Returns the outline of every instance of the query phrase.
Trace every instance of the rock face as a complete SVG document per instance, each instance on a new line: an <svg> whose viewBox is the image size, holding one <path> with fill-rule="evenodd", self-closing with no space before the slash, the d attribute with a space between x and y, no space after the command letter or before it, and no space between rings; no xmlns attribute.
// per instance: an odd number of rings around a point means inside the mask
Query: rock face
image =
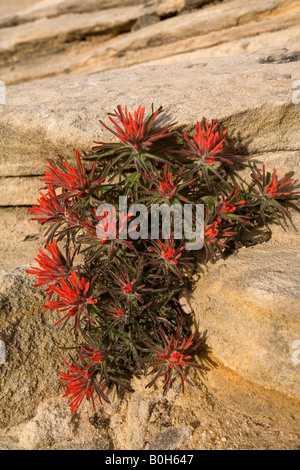
<svg viewBox="0 0 300 470"><path fill-rule="evenodd" d="M230 138L233 144L241 143L244 153L253 156L257 160L287 167L297 164L300 134L299 125L299 107L292 102L293 93L292 86L298 75L298 63L290 58L296 56L293 46L238 57L185 61L178 64L132 68L122 72L122 78L113 72L69 79L53 80L46 82L7 87L6 106L0 106L0 177L11 177L1 181L3 205L21 204L22 184L16 177L33 177L32 186L23 203L29 204L34 202L33 193L39 186L36 176L43 173L46 159L61 156L70 160L74 159L75 147L82 151L89 151L95 140L111 140L112 136L98 122L119 103L134 107L142 103L150 110L152 101L156 106L163 105L172 119L178 122L177 127L190 130L202 116L217 119L230 130ZM120 83L126 83L126 88L120 88ZM268 59L273 55L276 59Z"/></svg>
<svg viewBox="0 0 300 470"><path fill-rule="evenodd" d="M244 248L235 255L210 267L209 271L198 283L194 293L194 306L197 321L209 329L209 342L215 355L228 367L236 371L248 380L264 387L273 389L295 398L300 398L299 365L293 359L294 354L293 345L300 337L300 309L298 280L300 272L299 246L294 248L268 243L250 248Z"/></svg>
<svg viewBox="0 0 300 470"><path fill-rule="evenodd" d="M35 222L30 223L26 208L2 208L0 212L1 216L0 228L2 239L0 253L1 266L0 275L0 339L6 345L6 360L4 364L0 364L0 428L15 424L34 413L38 403L50 396L54 396L60 392L58 380L58 371L61 364L62 347L72 346L71 338L66 337L65 332L53 327L59 316L51 314L43 308L44 296L42 289L33 288L34 280L33 276L26 275L25 270L33 263L33 259L37 253L37 246L43 248L43 241L40 235L40 229Z"/></svg>
<svg viewBox="0 0 300 470"><path fill-rule="evenodd" d="M73 163L75 148L89 152L94 140L110 141L112 136L97 123L119 103L133 108L142 103L149 110L153 101L156 106L163 105L178 130L190 131L202 116L217 119L228 128L231 145L241 144L241 150L253 163L266 164L268 171L278 167L279 176L293 168L299 179L300 106L295 98L296 82L299 78L299 2L290 0L247 1L235 0L213 3L206 0L102 1L100 10L98 1L56 0L14 0L13 5L3 3L0 9L0 78L10 84L40 79L44 81L10 86L6 88L6 105L0 105L0 229L0 338L6 349L5 364L0 363L0 449L248 449L299 449L300 414L299 409L300 326L299 321L299 214L294 210L294 224L286 232L279 226L271 227L272 234L249 234L248 247L198 270L193 293L183 292L182 303L199 331L208 330L209 354L198 358L212 368L206 376L191 376L195 384L182 396L177 382L166 397L162 397L160 384L149 390L143 378L133 378L134 394L110 392L112 406L97 406L96 414L87 402L72 417L60 390L58 372L66 349L73 346L73 336L52 326L59 317L43 309L43 292L33 288L34 280L25 273L44 242L37 224L30 222L26 206L35 204L46 159L60 156ZM242 183L250 179L242 165L231 177Z"/></svg>
<svg viewBox="0 0 300 470"><path fill-rule="evenodd" d="M17 4L13 10L7 4L0 8L0 78L9 84L58 76L83 75L122 68L131 65L164 60L178 62L178 54L191 54L191 58L197 58L249 53L262 48L285 45L289 42L299 43L299 30L300 6L296 0L270 0L263 2L256 0L234 0L221 2L217 6L210 0L153 0L99 2L95 0L81 2L77 0L43 1L32 2L28 0Z"/></svg>

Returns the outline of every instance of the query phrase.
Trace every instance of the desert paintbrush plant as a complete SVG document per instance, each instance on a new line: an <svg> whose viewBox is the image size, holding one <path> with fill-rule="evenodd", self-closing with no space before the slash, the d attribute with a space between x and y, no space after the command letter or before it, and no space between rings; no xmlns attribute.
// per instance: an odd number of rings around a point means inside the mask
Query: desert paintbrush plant
<svg viewBox="0 0 300 470"><path fill-rule="evenodd" d="M276 170L272 175L264 171L252 170L252 182L249 187L241 188L231 184L229 178L220 167L224 162L232 167L241 156L226 153L223 149L228 130L218 131L219 123L197 122L195 136L189 137L183 132L182 144L174 144L172 126L165 123L162 107L145 118L145 108L140 106L132 113L118 105L114 114L109 116L113 129L100 120L103 127L114 135L115 143L100 143L86 159L95 161L90 169L85 166L76 150L76 167L62 161L48 163L43 181L44 187L37 205L29 209L31 216L46 228L46 252L41 250L35 261L39 264L26 272L37 276L36 286L44 286L47 297L45 308L59 310L62 318L55 324L74 333L77 343L76 356L64 361L67 371L61 371L61 382L73 413L85 398L90 399L94 406L97 394L101 403L108 402L107 390L112 384L131 390L130 380L133 374L149 374L148 388L162 377L164 394L173 385L173 379L180 378L183 390L185 383L192 384L189 374L189 367L203 372L208 370L199 356L200 346L205 340L205 333L196 339L189 333L190 325L179 306L179 294L199 260L198 252L187 249L190 236L176 237L175 228L165 237L161 220L155 237L142 236L138 229L143 224L148 235L150 231L150 211L153 204L170 207L174 204L182 208L187 203L194 209L200 204L205 206L202 228L203 238L202 250L207 260L222 255L230 242L243 239L243 233L253 226L290 216L286 206L289 200L297 196L292 186L291 173L278 180ZM123 204L124 197L131 208L135 205L141 213L137 218L135 210L126 211ZM193 210L189 222L195 227L195 216ZM114 207L110 213L107 205Z"/></svg>

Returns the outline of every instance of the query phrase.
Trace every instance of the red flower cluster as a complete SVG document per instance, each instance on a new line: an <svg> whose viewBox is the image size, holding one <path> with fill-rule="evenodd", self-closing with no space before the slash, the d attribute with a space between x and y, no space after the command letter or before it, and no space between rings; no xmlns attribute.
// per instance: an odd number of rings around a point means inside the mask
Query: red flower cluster
<svg viewBox="0 0 300 470"><path fill-rule="evenodd" d="M139 106L132 116L125 106L125 112L123 112L122 108L119 104L115 112L115 117L119 122L119 123L109 115L110 120L115 127L116 131L113 130L107 126L104 122L100 120L100 123L123 143L125 148L128 148L137 153L142 150L152 145L157 140L170 136L172 134L168 130L170 125L161 130L153 128L154 122L161 110L159 109L154 112L146 122L144 119L145 107Z"/></svg>
<svg viewBox="0 0 300 470"><path fill-rule="evenodd" d="M171 171L167 172L167 164L165 164L164 169L164 177L161 181L158 188L160 195L159 197L163 198L172 199L177 189L177 187L174 183Z"/></svg>
<svg viewBox="0 0 300 470"><path fill-rule="evenodd" d="M180 193L187 188L191 188L196 179L195 177L193 178L187 177L184 174L185 164L181 167L177 174L172 173L167 163L165 163L163 171L163 178L159 177L151 171L148 174L144 173L142 178L151 182L151 186L153 185L156 187L148 187L142 194L151 195L151 200L156 198L158 202L164 201L168 203L177 199L178 201L187 202L189 200Z"/></svg>
<svg viewBox="0 0 300 470"><path fill-rule="evenodd" d="M94 393L95 391L99 398L100 403L102 403L102 399L109 403L109 399L104 394L102 390L106 387L98 382L96 380L89 372L88 368L84 369L81 365L70 365L64 360L65 365L69 368L69 372L67 373L60 371L62 388L63 387L67 389L63 397L69 397L69 405L71 408L71 413L73 414L81 404L84 398L91 399L95 410Z"/></svg>
<svg viewBox="0 0 300 470"><path fill-rule="evenodd" d="M275 169L271 177L270 173L266 174L265 165L263 165L263 171L262 176L260 173L252 174L252 179L259 189L260 195L263 198L279 198L283 196L291 196L292 194L296 194L291 188L290 186L294 179L289 178L293 175L293 172L290 172L284 176L278 181L277 172Z"/></svg>
<svg viewBox="0 0 300 470"><path fill-rule="evenodd" d="M89 363L86 368L89 369L93 364L94 363L98 364L102 362L105 358L105 352L97 350L94 346L90 346L90 350L83 348L79 357L81 359L88 359Z"/></svg>
<svg viewBox="0 0 300 470"><path fill-rule="evenodd" d="M26 271L26 273L36 275L37 277L37 283L33 286L36 287L41 286L49 283L54 281L56 283L63 277L65 276L68 271L68 267L69 263L62 254L57 245L56 239L52 244L46 244L46 248L51 255L51 258L41 250L39 250L40 256L39 254L35 260L40 266L40 268L31 267L32 269Z"/></svg>
<svg viewBox="0 0 300 470"><path fill-rule="evenodd" d="M176 264L179 262L177 261L182 255L182 251L184 250L184 246L176 250L174 247L174 239L170 239L172 240L167 240L167 243L168 244L164 245L161 240L157 240L158 245L159 244L161 251L161 255L167 265L172 264Z"/></svg>
<svg viewBox="0 0 300 470"><path fill-rule="evenodd" d="M218 216L230 222L237 221L245 225L252 225L249 221L250 217L248 216L236 214L237 209L245 206L246 201L238 199L239 195L239 188L235 187L228 196L221 195L221 201L216 205L215 210L215 216Z"/></svg>
<svg viewBox="0 0 300 470"><path fill-rule="evenodd" d="M132 242L125 239L120 238L120 234L124 229L127 225L128 220L132 217L132 214L125 215L123 211L120 216L120 222L118 225L116 215L117 213L114 207L112 212L104 211L102 216L99 215L96 209L93 210L98 221L97 225L92 225L87 219L85 223L80 224L89 230L88 234L92 237L97 238L101 246L106 245L110 245L110 253L112 254L114 250L116 244L123 245L130 249L133 249ZM134 230L137 227L132 227L126 232L128 233Z"/></svg>
<svg viewBox="0 0 300 470"><path fill-rule="evenodd" d="M86 167L82 164L78 150L76 150L76 154L77 168L71 166L66 162L60 162L56 164L50 161L49 162L48 171L45 172L45 178L40 179L48 185L63 189L62 194L56 196L56 199L68 199L75 196L79 198L83 198L89 196L95 188L100 186L104 182L104 178L100 177L94 181L94 177L96 166L96 161L87 177Z"/></svg>
<svg viewBox="0 0 300 470"><path fill-rule="evenodd" d="M253 182L247 187L232 185L232 175L226 164L241 156L225 153L225 140L228 130L218 131L218 123L197 122L195 135L189 137L183 132L183 144L170 143L162 145L159 141L171 136L170 125L166 126L166 119L158 120L162 107L145 118L145 107L139 106L133 113L119 106L109 118L113 128L100 121L103 126L113 134L115 142L102 144L94 149L99 153L85 158L96 160L90 170L84 166L77 150L75 167L61 160L57 163L49 161L43 181L48 192L40 195L37 205L29 210L32 216L46 227L47 242L45 251L40 251L35 260L39 264L26 271L38 277L35 286L46 286L47 299L45 309L58 309L62 317L55 325L74 322L71 329L75 335L77 359L65 362L68 372L60 372L61 382L73 414L85 397L94 403L95 392L101 401L109 401L102 390L111 384L131 390L130 379L133 374L147 373L149 363L154 377L147 386L151 385L162 376L164 393L171 387L175 373L179 376L183 391L186 382L191 383L184 369L189 367L203 371L209 369L194 362L192 358L205 336L195 345L193 334L189 336L189 322L185 321L183 330L182 312L178 300L178 293L187 283L188 268L194 269L199 260L188 241L198 235L198 204L206 204L206 215L203 229L206 260L215 258L217 251L226 256L235 240L243 243L243 235L251 224L259 227L266 219L279 221L287 213L286 202L297 194L292 188L291 172L279 180L276 169L271 175L264 170L252 174ZM140 222L140 237L125 238L125 226L129 225L129 231L137 229L129 219L133 214L122 214L121 196L126 196L130 205L146 203L134 223ZM153 235L152 212L154 202L163 215L162 220L158 217L157 235ZM149 240L143 236L144 223L155 239ZM166 224L164 209L171 214L170 224ZM170 233L166 234L166 225L170 225Z"/></svg>
<svg viewBox="0 0 300 470"><path fill-rule="evenodd" d="M44 305L44 308L49 309L56 309L61 312L69 311L66 315L54 325L59 325L62 321L66 320L65 325L71 317L75 317L75 323L73 328L76 332L80 327L80 318L82 311L91 323L92 320L87 313L86 308L87 304L93 304L97 303L97 299L93 299L93 295L88 296L88 292L91 284L83 277L79 279L73 270L67 280L61 278L58 285L50 285L49 290L55 293L59 296L59 300L55 301L48 300L48 304Z"/></svg>
<svg viewBox="0 0 300 470"><path fill-rule="evenodd" d="M171 383L174 369L180 375L182 386L182 390L184 393L184 383L187 382L193 385L187 378L184 373L182 368L186 366L194 368L201 371L210 369L188 361L193 357L190 355L185 355L188 350L192 351L197 349L204 340L205 338L205 333L201 340L195 346L193 343L194 335L191 335L188 340L183 339L180 346L179 341L181 330L179 327L176 340L172 334L169 339L165 335L164 331L160 328L159 332L163 343L163 349L158 348L147 343L145 343L149 348L157 353L156 356L157 361L150 364L155 368L159 367L156 375L146 387L151 387L159 377L165 377L165 381L163 388L166 392Z"/></svg>
<svg viewBox="0 0 300 470"><path fill-rule="evenodd" d="M158 256L160 261L162 261L165 268L168 272L170 268L176 272L179 276L183 276L177 267L178 262L182 255L183 249L184 251L184 246L176 249L174 239L172 236L171 239L166 239L165 244L160 240L156 240L152 245L151 250L155 252Z"/></svg>
<svg viewBox="0 0 300 470"><path fill-rule="evenodd" d="M206 263L211 255L211 259L215 258L215 253L216 247L226 247L227 245L219 239L227 237L231 237L236 235L236 231L232 231L232 226L223 229L220 225L222 221L220 217L217 217L212 223L204 227L204 245L206 252Z"/></svg>
<svg viewBox="0 0 300 470"><path fill-rule="evenodd" d="M39 216L31 219L36 220L43 225L43 224L51 222L60 222L64 220L64 206L60 202L56 200L56 194L55 189L51 184L48 188L48 194L39 193L42 198L38 199L39 206L35 206L32 208L27 209L31 214Z"/></svg>
<svg viewBox="0 0 300 470"><path fill-rule="evenodd" d="M293 180L291 177L294 172L292 171L283 176L279 181L277 175L277 170L275 169L273 173L266 173L265 166L264 164L262 174L259 172L251 174L253 183L258 189L258 195L249 193L252 197L252 205L260 205L260 212L264 222L266 224L265 216L274 213L274 210L278 210L290 219L291 216L288 210L281 205L280 200L282 199L286 199L298 197L299 191L295 191L292 186Z"/></svg>
<svg viewBox="0 0 300 470"><path fill-rule="evenodd" d="M115 319L123 318L125 315L125 314L124 310L116 306L113 306L108 312L108 314L112 315Z"/></svg>
<svg viewBox="0 0 300 470"><path fill-rule="evenodd" d="M134 279L131 281L129 280L129 276L127 275L126 279L123 277L120 282L120 286L122 290L126 295L130 295L133 291L133 286L136 282L136 279Z"/></svg>
<svg viewBox="0 0 300 470"><path fill-rule="evenodd" d="M222 246L227 246L219 240L218 237L229 237L235 234L236 232L229 231L233 228L229 227L225 229L221 229L219 226L221 222L221 218L218 217L213 223L207 226L205 226L204 233L204 239L207 244L216 243Z"/></svg>
<svg viewBox="0 0 300 470"><path fill-rule="evenodd" d="M211 165L215 162L216 158L231 163L233 163L223 156L218 155L223 152L223 144L226 138L227 128L221 135L218 131L214 132L219 124L212 121L210 126L207 122L203 121L201 124L197 121L196 129L196 133L193 137L193 143L184 132L183 135L189 147L189 150L183 150L182 154L189 157L193 157L198 159L200 165Z"/></svg>

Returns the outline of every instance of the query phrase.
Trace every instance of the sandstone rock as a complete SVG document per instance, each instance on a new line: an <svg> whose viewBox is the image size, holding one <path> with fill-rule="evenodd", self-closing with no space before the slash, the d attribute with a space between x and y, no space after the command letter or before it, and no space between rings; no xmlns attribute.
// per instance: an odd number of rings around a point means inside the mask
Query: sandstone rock
<svg viewBox="0 0 300 470"><path fill-rule="evenodd" d="M57 18L42 18L35 21L33 29L31 23L27 23L13 28L4 28L0 29L0 59L2 62L11 63L17 62L21 52L26 58L26 54L32 55L33 52L42 46L44 53L48 50L57 48L61 44L74 41L92 35L102 36L102 39L111 37L127 25L133 24L135 20L141 16L141 8L133 6L131 7L81 14L71 14L62 15Z"/></svg>
<svg viewBox="0 0 300 470"><path fill-rule="evenodd" d="M13 423L17 424L30 417L41 400L57 395L61 392L59 384L58 371L62 364L62 358L65 354L61 348L73 346L71 335L67 336L65 331L53 327L59 316L43 309L44 297L42 290L33 288L34 280L25 275L24 269L14 269L9 272L1 270L0 275L0 311L1 339L5 342L7 350L6 362L0 366L0 427L5 427Z"/></svg>
<svg viewBox="0 0 300 470"><path fill-rule="evenodd" d="M285 45L291 42L297 43L299 16L299 5L292 0L272 0L262 3L257 0L252 0L246 3L241 0L232 0L216 5L207 5L211 0L170 0L133 3L129 0L123 3L117 2L101 2L101 11L97 2L91 0L83 3L76 0L63 0L54 4L47 2L37 3L21 12L17 16L3 17L2 24L7 27L0 29L0 77L8 84L58 76L80 75L100 72L155 61L178 61L178 54L193 58L210 57L223 55L242 54L267 47Z"/></svg>
<svg viewBox="0 0 300 470"><path fill-rule="evenodd" d="M292 344L300 338L299 307L299 290L298 285L300 262L298 251L288 246L263 244L252 248L244 248L234 255L209 267L208 271L198 283L195 290L193 303L196 322L206 326L209 332L209 343L215 356L227 367L234 370L250 381L266 388L276 390L291 397L299 399L300 395L298 366L294 364L292 358L293 353Z"/></svg>
<svg viewBox="0 0 300 470"><path fill-rule="evenodd" d="M239 55L269 48L279 47L286 44L296 44L296 49L299 42L299 28L295 24L295 16L299 17L299 14L288 13L276 19L272 18L230 28L216 32L209 33L198 37L178 41L173 44L172 55L168 53L169 47L163 45L153 49L147 49L148 57L147 65L179 63L186 60L192 60L235 55ZM133 60L138 61L138 54L132 54ZM284 29L276 29L281 27L285 25Z"/></svg>
<svg viewBox="0 0 300 470"><path fill-rule="evenodd" d="M281 24L276 17L279 12L284 15L287 10L287 18L283 20L283 24L287 22L287 26L296 25L300 14L297 6L293 13L289 12L295 2L289 2L290 6L284 0L272 0L262 3L256 0L246 3L241 0L236 0L220 5L217 10L213 6L190 14L168 19L162 23L156 24L131 34L122 36L99 49L88 59L87 63L97 59L98 64L94 68L93 72L132 65L137 62L145 62L145 58L132 55L131 51L143 51L147 48L147 60L157 58L159 54L158 46L163 46L167 56L193 49L206 47L223 42L221 38L224 34L228 36L228 30L237 26L242 26L255 21L265 20L270 22L270 16L275 16L272 30L281 29ZM183 48L176 49L176 42L197 37L198 44L190 49L185 42ZM210 41L204 45L200 45L203 39L211 32ZM235 29L231 33L231 40L235 39ZM171 54L169 44L175 44ZM102 66L99 70L99 60L103 61ZM119 56L123 58L119 61L115 58ZM237 34L241 33L239 28ZM219 30L223 32L218 35Z"/></svg>
<svg viewBox="0 0 300 470"><path fill-rule="evenodd" d="M0 261L2 272L9 272L18 268L26 268L32 264L34 258L38 253L38 248L43 248L45 240L42 236L42 228L37 222L31 221L27 208L15 207L0 207L0 231L1 235L0 254Z"/></svg>
<svg viewBox="0 0 300 470"><path fill-rule="evenodd" d="M133 384L135 391L132 395L127 393L112 406L97 407L96 415L86 401L72 417L62 398L48 399L41 403L32 419L21 424L0 431L0 448L4 450L9 449L52 449L64 450L115 449L120 450L145 449L149 450L236 449L294 449L298 448L297 420L299 416L299 406L288 399L284 400L263 391L249 383L223 369L221 365L209 374L209 380L206 384L193 376L196 386L187 388L185 395L181 395L178 383L165 398L161 394L161 385L150 390L144 389L147 379L134 379Z"/></svg>
<svg viewBox="0 0 300 470"><path fill-rule="evenodd" d="M87 0L83 3L76 0L14 0L12 4L4 4L0 6L0 15L1 13L0 27L7 26L13 26L24 23L33 21L44 17L49 18L58 16L69 13L83 13L116 8L121 8L129 6L136 6L141 4L147 6L149 3L149 8L155 7L159 16L165 16L185 10L198 7L211 2L211 0L154 0L152 3L147 0L101 0L101 5L98 0Z"/></svg>
<svg viewBox="0 0 300 470"><path fill-rule="evenodd" d="M35 204L39 196L40 188L44 185L40 181L40 177L17 177L1 178L0 176L0 206L14 206L31 205Z"/></svg>
<svg viewBox="0 0 300 470"><path fill-rule="evenodd" d="M12 4L1 5L0 10L1 16L0 27L10 27L44 18L49 18L58 17L70 13L86 13L98 11L100 10L98 0L87 0L83 3L76 0L32 0L14 0ZM101 0L101 10L138 5L144 3L144 0L125 0L121 2L120 0Z"/></svg>
<svg viewBox="0 0 300 470"><path fill-rule="evenodd" d="M179 302L182 309L185 314L189 314L193 313L193 310L191 304L191 294L187 289L183 289L180 293Z"/></svg>
<svg viewBox="0 0 300 470"><path fill-rule="evenodd" d="M286 154L291 162L297 162L297 153L299 149L299 119L300 107L292 103L292 82L298 78L298 62L284 63L291 49L285 48L272 51L280 55L282 63L264 63L263 59L270 55L270 51L251 54L246 56L190 61L175 64L128 69L122 72L121 82L119 73L109 72L82 78L52 80L48 82L7 87L7 106L0 106L1 132L0 176L13 176L38 175L43 173L46 159L61 156L74 162L75 147L89 152L95 140L110 141L114 137L97 123L119 103L133 108L142 102L150 110L152 101L157 106L163 104L171 119L176 119L178 129L192 130L197 120L203 117L218 119L225 126L229 128L229 138L233 145L240 143L245 153L280 165ZM126 83L126 89L120 90L120 83Z"/></svg>
<svg viewBox="0 0 300 470"><path fill-rule="evenodd" d="M178 449L185 445L186 441L190 436L193 429L191 426L184 426L180 428L172 428L169 430L163 431L157 434L154 440L150 445L150 450L171 450Z"/></svg>
<svg viewBox="0 0 300 470"><path fill-rule="evenodd" d="M0 364L5 364L6 360L6 346L4 341L2 340L0 340Z"/></svg>
<svg viewBox="0 0 300 470"><path fill-rule="evenodd" d="M65 332L52 326L60 317L43 309L44 295L42 289L32 288L35 281L34 276L27 275L24 271L34 263L33 259L37 254L38 248L43 248L43 243L37 223L29 221L29 216L25 208L1 208L0 213L0 229L2 241L0 251L1 268L0 273L0 339L6 344L6 362L0 365L0 427L20 423L31 416L42 399L57 395L60 391L58 379L58 371L62 363L63 350L58 348L72 345ZM29 400L30 395L35 398Z"/></svg>
<svg viewBox="0 0 300 470"><path fill-rule="evenodd" d="M106 429L100 430L95 428L91 423L89 419L89 412L87 406L83 406L81 412L74 415L71 414L69 409L65 405L65 400L58 398L49 398L39 405L34 417L26 423L16 426L5 434L0 435L0 449L10 448L26 450L38 450L42 449L65 450L105 450L109 448L109 441Z"/></svg>

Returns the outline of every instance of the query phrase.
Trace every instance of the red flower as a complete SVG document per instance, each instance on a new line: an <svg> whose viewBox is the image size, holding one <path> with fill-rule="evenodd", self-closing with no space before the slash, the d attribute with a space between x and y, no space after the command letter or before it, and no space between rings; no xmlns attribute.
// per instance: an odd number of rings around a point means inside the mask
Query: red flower
<svg viewBox="0 0 300 470"><path fill-rule="evenodd" d="M31 219L33 220L38 220L42 225L46 223L53 222L60 222L64 219L64 215L65 207L64 203L57 201L55 189L52 185L48 185L48 193L47 195L40 193L41 197L38 201L39 205L28 209L29 212L34 215L39 216Z"/></svg>
<svg viewBox="0 0 300 470"><path fill-rule="evenodd" d="M152 363L153 368L159 367L158 371L156 375L146 387L151 387L158 377L165 377L165 382L163 386L163 390L167 391L172 381L173 369L180 375L182 386L182 392L184 392L184 382L188 382L193 385L186 377L182 369L182 367L188 366L200 370L209 370L208 368L192 363L188 362L193 356L184 354L189 350L192 351L198 348L198 347L205 339L205 334L199 343L193 346L193 341L194 335L191 335L188 340L184 338L180 346L179 340L181 332L180 326L178 329L176 340L172 334L170 338L167 339L162 329L158 330L163 342L163 350L145 343L149 348L157 353L156 356L157 361Z"/></svg>
<svg viewBox="0 0 300 470"><path fill-rule="evenodd" d="M127 301L129 301L134 298L140 302L143 303L142 295L140 295L138 291L144 288L145 286L146 285L141 285L137 287L135 285L137 281L137 279L130 279L129 275L124 273L125 272L121 272L119 283L119 287L120 286L122 291L125 295L127 297Z"/></svg>
<svg viewBox="0 0 300 470"><path fill-rule="evenodd" d="M218 155L223 152L223 145L227 131L227 129L221 134L217 131L215 131L219 124L212 121L210 126L204 119L201 124L197 121L196 129L196 133L193 137L193 143L184 132L183 135L188 144L190 150L183 150L182 152L185 156L194 157L199 159L199 164L204 165L212 165L215 161L216 158L231 163L233 163L226 158Z"/></svg>
<svg viewBox="0 0 300 470"><path fill-rule="evenodd" d="M277 170L274 170L271 181L270 182L264 189L264 196L274 198L282 196L288 196L292 193L290 192L280 192L280 190L282 191L285 186L289 184L294 180L290 179L287 179L287 178L286 174L279 182L277 179Z"/></svg>
<svg viewBox="0 0 300 470"><path fill-rule="evenodd" d="M232 231L232 226L223 229L219 226L222 221L220 217L216 217L218 218L212 223L208 225L205 225L204 230L204 246L206 253L206 262L208 261L209 257L214 258L216 249L220 247L226 247L228 246L219 239L226 237L230 237L236 234L238 232Z"/></svg>
<svg viewBox="0 0 300 470"><path fill-rule="evenodd" d="M105 358L105 352L101 351L97 349L92 346L90 346L90 350L83 348L79 357L81 359L86 359L90 362L88 366L87 365L87 369L91 367L94 363L98 364L102 362Z"/></svg>
<svg viewBox="0 0 300 470"><path fill-rule="evenodd" d="M127 295L132 293L133 291L133 286L136 282L136 279L133 279L131 282L128 275L125 277L122 273L121 277L120 286L123 292Z"/></svg>
<svg viewBox="0 0 300 470"><path fill-rule="evenodd" d="M179 258L182 256L182 251L184 250L184 246L177 249L174 246L174 238L172 237L166 240L165 244L160 240L156 240L151 248L159 257L160 260L162 260L165 266L167 272L170 268L176 272L180 277L182 276L177 266Z"/></svg>
<svg viewBox="0 0 300 470"><path fill-rule="evenodd" d="M113 306L108 312L108 314L112 315L116 319L117 319L121 318L125 316L125 314L124 310L116 306Z"/></svg>
<svg viewBox="0 0 300 470"><path fill-rule="evenodd" d="M231 222L235 220L246 225L252 225L248 220L250 217L237 214L236 213L237 210L245 205L245 200L237 200L239 194L239 190L236 186L231 192L227 198L223 194L221 197L222 200L216 205L215 210L215 214L228 221Z"/></svg>
<svg viewBox="0 0 300 470"><path fill-rule="evenodd" d="M95 230L97 237L101 240L100 244L105 244L109 240L116 239L117 237L116 209L113 207L113 213L104 212L102 217L98 215L96 208L95 210L95 214L99 222L98 222Z"/></svg>
<svg viewBox="0 0 300 470"><path fill-rule="evenodd" d="M165 245L163 244L161 240L157 240L158 244L160 245L161 251L162 256L166 263L167 264L176 264L179 262L177 261L182 255L181 251L185 248L183 247L182 247L176 250L174 247L174 239L170 239L172 240L167 240L167 244Z"/></svg>
<svg viewBox="0 0 300 470"><path fill-rule="evenodd" d="M104 127L118 138L123 143L125 148L128 148L137 153L142 150L152 145L157 140L170 136L172 134L168 130L170 125L161 130L153 128L153 125L156 118L161 111L161 109L159 109L152 114L149 119L144 120L145 108L140 106L134 111L133 115L125 108L125 112L123 112L121 105L118 105L114 115L115 119L109 116L110 120L115 127L116 131L108 127L101 119L100 122Z"/></svg>
<svg viewBox="0 0 300 470"><path fill-rule="evenodd" d="M106 387L105 386L97 382L93 376L89 374L89 370L82 367L78 365L70 365L64 360L65 365L69 368L69 372L67 373L60 371L62 388L63 387L67 388L66 393L62 396L69 397L69 405L71 408L71 413L74 413L81 404L84 398L91 399L95 410L95 403L93 397L95 390L99 398L100 403L102 404L102 399L109 403L109 399L105 396L102 390Z"/></svg>
<svg viewBox="0 0 300 470"><path fill-rule="evenodd" d="M93 321L88 315L86 311L86 305L98 303L97 301L92 295L88 296L88 292L91 284L83 277L79 279L73 270L67 280L61 277L59 286L54 285L50 285L48 289L56 293L61 298L57 301L48 300L49 304L44 305L45 308L50 309L57 309L61 312L69 311L66 315L55 324L55 326L59 324L66 319L65 325L70 318L71 317L75 317L75 323L73 328L76 332L80 326L80 316L83 311L91 323Z"/></svg>
<svg viewBox="0 0 300 470"><path fill-rule="evenodd" d="M223 243L216 237L229 237L237 233L235 232L230 232L231 228L233 227L229 227L225 229L222 229L218 226L221 222L221 218L218 217L213 223L204 227L204 240L207 244L216 243L220 245L225 247L227 245Z"/></svg>
<svg viewBox="0 0 300 470"><path fill-rule="evenodd" d="M158 197L172 199L177 189L177 187L174 183L172 177L172 173L170 172L167 173L167 166L165 163L164 170L164 177L159 185L159 190L160 196Z"/></svg>
<svg viewBox="0 0 300 470"><path fill-rule="evenodd" d="M252 198L252 205L260 204L260 213L263 219L264 223L266 223L265 218L265 213L268 208L271 213L277 210L281 211L287 217L291 218L289 211L281 205L280 200L298 197L299 191L294 191L292 186L293 180L291 177L294 172L292 171L283 176L279 181L277 175L277 170L275 169L273 173L266 173L265 166L264 164L262 174L259 172L251 174L253 182L258 188L259 195L251 194Z"/></svg>
<svg viewBox="0 0 300 470"><path fill-rule="evenodd" d="M55 239L52 244L46 244L46 248L51 255L51 258L41 250L39 250L40 256L39 254L35 260L40 266L40 268L30 267L33 268L25 272L29 274L33 274L37 276L37 284L33 285L36 287L47 284L53 281L57 282L65 275L68 270L68 263L67 261L59 249Z"/></svg>
<svg viewBox="0 0 300 470"><path fill-rule="evenodd" d="M186 179L183 173L185 168L184 164L176 175L175 175L170 171L167 164L165 163L163 173L163 178L151 172L148 174L144 173L143 178L153 183L156 187L155 189L147 188L148 189L142 193L151 194L158 199L165 199L167 202L176 198L184 202L188 202L188 199L180 194L180 190L181 191L186 188L191 187L196 180L196 178L190 178Z"/></svg>
<svg viewBox="0 0 300 470"><path fill-rule="evenodd" d="M116 217L116 210L117 209L113 208L113 213L105 211L102 216L99 216L97 210L94 208L94 212L99 222L94 226L87 219L85 223L80 224L88 229L90 236L98 239L101 246L106 245L110 245L110 253L113 253L114 248L115 244L119 244L124 245L131 250L135 248L132 247L132 241L128 241L120 238L120 234L125 227L128 220L132 217L132 213L125 215L123 211L120 216L120 224L117 224ZM137 228L133 227L126 232L128 233Z"/></svg>
<svg viewBox="0 0 300 470"><path fill-rule="evenodd" d="M257 186L259 190L261 198L279 198L283 196L290 196L297 193L292 191L289 187L294 180L290 178L293 174L293 172L290 172L284 176L279 180L277 178L277 170L275 169L272 175L270 173L266 174L265 165L263 165L263 173L262 175L259 173L251 175L253 181Z"/></svg>
<svg viewBox="0 0 300 470"><path fill-rule="evenodd" d="M219 212L223 214L233 213L236 211L237 207L231 204L230 204L226 201L225 200L225 196L222 196L222 204L219 209ZM244 204L244 200L242 203Z"/></svg>
<svg viewBox="0 0 300 470"><path fill-rule="evenodd" d="M103 183L104 178L100 178L94 181L93 180L96 167L96 162L94 162L92 169L88 177L85 166L82 164L78 149L76 152L77 168L72 167L66 162L56 164L50 161L49 162L48 171L45 172L45 177L40 180L44 182L48 185L53 185L54 187L63 188L63 193L55 197L58 198L67 199L74 196L81 198L88 196L93 189Z"/></svg>
<svg viewBox="0 0 300 470"><path fill-rule="evenodd" d="M219 227L218 227L221 220L219 217L218 219L211 224L207 226L205 226L204 231L204 239L208 244L218 242L217 238L216 238L219 232ZM223 246L225 246L224 243Z"/></svg>

